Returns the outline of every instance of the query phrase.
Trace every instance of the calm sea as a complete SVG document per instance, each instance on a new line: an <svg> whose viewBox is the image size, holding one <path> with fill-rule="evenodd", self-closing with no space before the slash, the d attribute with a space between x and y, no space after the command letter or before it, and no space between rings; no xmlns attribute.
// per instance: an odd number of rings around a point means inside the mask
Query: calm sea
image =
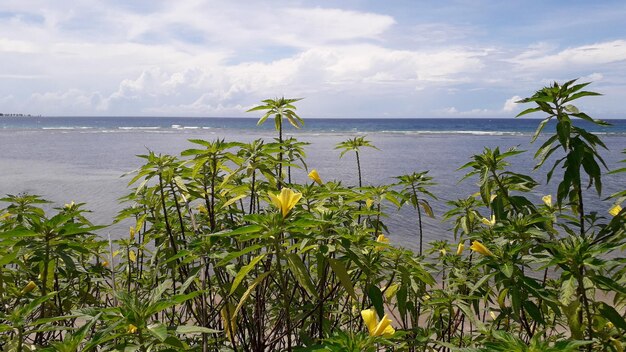
<svg viewBox="0 0 626 352"><path fill-rule="evenodd" d="M135 156L149 149L159 153L177 154L192 145L186 140L223 138L227 140L250 141L260 137L271 141L275 136L272 120L262 126L256 126L256 119L240 118L109 117L0 117L0 195L27 192L41 195L58 206L71 201L87 203L87 208L92 210L91 219L98 224L108 224L123 206L116 200L128 192L127 183L131 178L120 176L141 166L141 160ZM451 239L450 225L441 221L441 216L448 208L446 201L469 196L477 191L474 178L458 183L464 172L456 169L466 163L473 154L481 152L485 146L507 148L515 146L528 151L511 159L513 170L529 174L542 184L532 196L538 203L543 195L555 193L557 182L545 183L545 168L534 173L532 156L543 138L531 146L530 139L539 119L307 119L304 129L287 128L286 133L311 144L306 147L308 167L317 169L324 180L341 180L348 185L356 184L356 162L353 155L347 154L340 159L335 144L355 136L366 135L380 150L364 150L362 156L363 177L366 184L393 183L393 177L407 173L428 170L438 184L431 189L438 199L430 201L438 218L425 220L425 235L428 240ZM582 126L599 134L610 150L601 152L610 168L615 168L626 155L620 152L626 147L626 120L611 120L612 127ZM386 221L393 242L411 248L416 246L416 215L409 209L397 210L389 208L390 217ZM587 208L605 216L611 202L602 200L611 193L624 189L626 176L617 174L604 176L604 190L601 198L588 191L589 203ZM105 230L115 237L125 234L127 226L116 225ZM304 170L294 170L294 177L301 181L307 179ZM554 126L547 126L546 131L552 131Z"/></svg>

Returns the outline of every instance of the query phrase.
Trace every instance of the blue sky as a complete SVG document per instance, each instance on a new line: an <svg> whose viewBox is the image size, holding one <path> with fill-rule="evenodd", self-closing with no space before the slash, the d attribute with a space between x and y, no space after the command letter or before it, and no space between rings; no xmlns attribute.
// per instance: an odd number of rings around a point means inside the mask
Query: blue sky
<svg viewBox="0 0 626 352"><path fill-rule="evenodd" d="M563 81L575 78L595 82L589 87L605 95L582 100L578 106L598 118L626 118L626 1L432 1L328 0L312 1L108 0L2 0L0 12L0 111L52 115L249 116L245 111L262 99L278 96L305 97L298 105L303 117L512 117L522 108L512 102L555 80Z"/></svg>

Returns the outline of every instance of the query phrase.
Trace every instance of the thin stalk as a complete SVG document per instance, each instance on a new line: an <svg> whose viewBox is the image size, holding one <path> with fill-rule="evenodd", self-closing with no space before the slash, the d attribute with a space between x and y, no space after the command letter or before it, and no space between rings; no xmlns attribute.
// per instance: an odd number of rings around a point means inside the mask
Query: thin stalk
<svg viewBox="0 0 626 352"><path fill-rule="evenodd" d="M215 204L215 185L217 173L217 163L216 156L213 156L212 160L211 189L211 199L210 204L211 210L209 214L210 216L210 224L211 232L214 232L216 227Z"/></svg>
<svg viewBox="0 0 626 352"><path fill-rule="evenodd" d="M583 277L584 273L584 266L581 265L579 268L579 272L577 276L578 285L578 289L580 297L579 299L583 305L587 321L587 335L588 340L593 340L593 327L591 313L590 309L589 302L584 285ZM588 347L588 351L591 351L592 346L591 343Z"/></svg>
<svg viewBox="0 0 626 352"><path fill-rule="evenodd" d="M411 183L412 190L416 204L415 203L418 212L419 244L419 256L422 256L423 252L423 234L422 219L421 210L419 207L419 200L417 196L417 191L415 187L415 183Z"/></svg>
<svg viewBox="0 0 626 352"><path fill-rule="evenodd" d="M360 159L358 150L355 150L357 165L358 174L359 188L362 188L362 175L361 170ZM361 216L360 212L362 208L362 204L360 201L358 209L359 213L357 221L358 224L360 224L361 220Z"/></svg>
<svg viewBox="0 0 626 352"><path fill-rule="evenodd" d="M423 252L423 233L422 216L421 211L418 203L417 210L418 214L419 234L419 256L422 256Z"/></svg>
<svg viewBox="0 0 626 352"><path fill-rule="evenodd" d="M44 257L44 263L42 276L42 280L41 297L44 297L47 293L47 286L49 265L50 255L50 246L51 234L47 231L44 238L45 242ZM43 302L41 305L40 319L46 318L46 302ZM40 344L43 343L43 332L37 332L35 339L36 342L37 340Z"/></svg>
<svg viewBox="0 0 626 352"><path fill-rule="evenodd" d="M24 334L23 327L20 326L18 329L18 336L17 347L17 351L20 352L22 351L23 347Z"/></svg>
<svg viewBox="0 0 626 352"><path fill-rule="evenodd" d="M170 190L172 194L172 196L174 200L178 218L179 220L181 232L181 237L184 243L186 240L185 229L183 217L182 212L177 196L174 184L173 182L170 182Z"/></svg>
<svg viewBox="0 0 626 352"><path fill-rule="evenodd" d="M250 201L249 214L253 214L254 210L255 200L255 190L256 174L256 170L253 170L252 172L251 183L250 188L251 186L251 197Z"/></svg>
<svg viewBox="0 0 626 352"><path fill-rule="evenodd" d="M283 153L283 141L282 120L282 116L279 115L275 117L278 119L279 133L279 167L278 174L277 189L280 191L282 188L282 175Z"/></svg>
<svg viewBox="0 0 626 352"><path fill-rule="evenodd" d="M163 214L167 232L169 237L170 245L174 251L174 255L178 253L176 242L170 225L169 218L167 212L166 202L165 201L164 186L161 174L160 173L158 177L160 188L159 186L161 204L163 209Z"/></svg>
<svg viewBox="0 0 626 352"><path fill-rule="evenodd" d="M584 205L583 200L582 189L580 181L580 176L577 181L577 185L578 201L578 207L580 226L580 234L581 238L585 238L585 234L584 215Z"/></svg>

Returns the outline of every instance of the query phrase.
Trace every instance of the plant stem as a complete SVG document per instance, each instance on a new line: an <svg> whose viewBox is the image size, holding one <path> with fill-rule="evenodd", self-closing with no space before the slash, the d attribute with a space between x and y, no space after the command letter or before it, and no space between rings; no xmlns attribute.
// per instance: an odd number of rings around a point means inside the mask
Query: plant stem
<svg viewBox="0 0 626 352"><path fill-rule="evenodd" d="M355 150L357 165L358 174L359 188L362 188L362 177L361 170L360 159L358 150ZM357 223L360 224L361 220L361 216L360 212L362 208L362 205L360 201L358 209L359 213L357 220Z"/></svg>
<svg viewBox="0 0 626 352"><path fill-rule="evenodd" d="M281 117L280 115L275 117L278 119L279 133L279 165L277 185L277 189L280 191L282 188L282 175L283 153L283 141L282 120L282 115Z"/></svg>

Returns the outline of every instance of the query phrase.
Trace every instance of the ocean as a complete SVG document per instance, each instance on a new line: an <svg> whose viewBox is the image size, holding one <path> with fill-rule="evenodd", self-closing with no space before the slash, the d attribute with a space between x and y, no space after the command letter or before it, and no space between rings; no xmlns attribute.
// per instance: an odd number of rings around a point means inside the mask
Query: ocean
<svg viewBox="0 0 626 352"><path fill-rule="evenodd" d="M131 176L121 177L140 166L143 159L135 157L149 149L157 153L177 154L191 146L187 139L212 139L223 138L229 141L249 141L259 138L270 140L276 137L272 121L257 127L255 118L117 117L0 117L0 196L25 192L40 195L53 202L52 208L73 201L87 203L85 207L93 212L88 216L96 224L110 224L118 211L125 206L117 200L131 190L126 186ZM340 180L347 185L355 185L357 181L355 156L349 153L339 159L340 151L334 149L336 144L349 138L365 135L380 150L364 149L362 155L363 183L371 185L394 182L394 176L428 170L436 184L431 189L438 199L430 201L437 218L425 220L424 231L426 240L452 239L451 224L442 221L442 214L449 209L446 201L469 196L477 191L475 178L458 183L466 171L457 169L486 147L506 149L515 146L527 152L510 159L512 170L532 175L542 185L529 196L539 203L543 195L556 193L558 175L547 185L545 178L546 166L533 173L533 154L545 138L540 137L535 144L530 144L530 139L540 120L530 118L470 119L320 119L305 119L305 127L299 130L287 126L284 134L311 143L306 148L308 168L316 168L324 180ZM613 126L603 127L581 124L601 137L609 149L599 151L610 168L616 168L626 156L620 152L626 147L626 120L609 120ZM398 211L390 206L387 210L390 215L385 221L389 228L392 243L413 249L417 247L416 214L408 207ZM626 185L624 174L603 176L603 194L599 197L593 192L587 192L588 201L586 209L606 215L611 202L604 199L612 193L623 189ZM126 235L127 224L116 224L102 231L114 237ZM299 181L307 180L305 170L293 170L294 178ZM545 131L553 132L554 126L548 125Z"/></svg>

